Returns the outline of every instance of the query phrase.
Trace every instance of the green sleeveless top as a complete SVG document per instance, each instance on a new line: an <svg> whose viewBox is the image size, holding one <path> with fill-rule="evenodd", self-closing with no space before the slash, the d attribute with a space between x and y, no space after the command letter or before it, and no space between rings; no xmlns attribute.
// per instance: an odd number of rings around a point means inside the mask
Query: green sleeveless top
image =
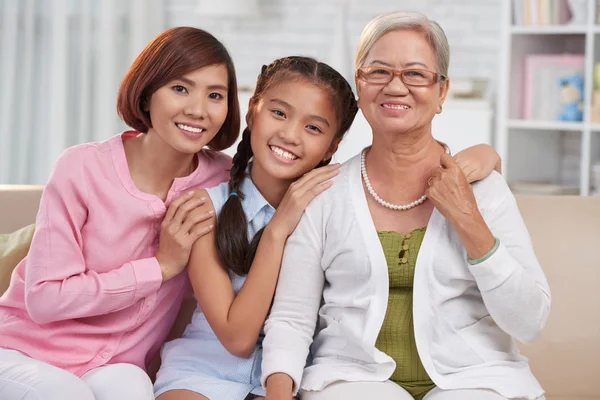
<svg viewBox="0 0 600 400"><path fill-rule="evenodd" d="M404 388L417 400L421 400L435 385L431 380L424 368L419 357L416 346L414 333L412 308L413 302L413 285L416 260L425 232L425 228L420 228L404 235L391 231L377 232L388 264L389 288L389 298L385 318L380 332L376 341L376 347L394 359L397 365L396 369L390 379Z"/></svg>

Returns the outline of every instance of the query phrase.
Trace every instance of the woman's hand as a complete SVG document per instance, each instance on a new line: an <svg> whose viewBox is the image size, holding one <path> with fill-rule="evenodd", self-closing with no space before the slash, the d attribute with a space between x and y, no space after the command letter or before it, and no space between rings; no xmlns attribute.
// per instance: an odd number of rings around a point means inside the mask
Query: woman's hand
<svg viewBox="0 0 600 400"><path fill-rule="evenodd" d="M295 182L291 184L279 205L267 228L277 235L287 238L295 229L305 209L312 199L333 185L330 179L338 175L340 164L334 164L312 170L304 176Z"/></svg>
<svg viewBox="0 0 600 400"><path fill-rule="evenodd" d="M200 208L208 200L204 197L200 198L194 195L194 192L188 192L171 203L161 225L159 248L157 252L156 257L160 265L164 283L177 275L184 269L188 262L192 246L196 240L212 230L212 225L205 226L202 222L208 219L214 214L213 210L203 212Z"/></svg>
<svg viewBox="0 0 600 400"><path fill-rule="evenodd" d="M494 170L501 174L501 159L497 152L490 146L486 144L480 144L468 148L458 153L454 156L454 160L462 170L468 182L471 183L486 178Z"/></svg>
<svg viewBox="0 0 600 400"><path fill-rule="evenodd" d="M466 218L470 218L479 213L474 195L471 186L467 180L466 175L456 161L449 155L444 153L440 160L441 166L433 168L431 176L428 181L428 188L426 192L427 197L442 214L451 222Z"/></svg>
<svg viewBox="0 0 600 400"><path fill-rule="evenodd" d="M452 225L457 232L470 258L476 259L486 254L493 246L495 240L478 208L472 188L463 171L454 159L449 155L445 153L441 156L440 167L434 168L428 181L429 187L426 191L426 195L436 208Z"/></svg>

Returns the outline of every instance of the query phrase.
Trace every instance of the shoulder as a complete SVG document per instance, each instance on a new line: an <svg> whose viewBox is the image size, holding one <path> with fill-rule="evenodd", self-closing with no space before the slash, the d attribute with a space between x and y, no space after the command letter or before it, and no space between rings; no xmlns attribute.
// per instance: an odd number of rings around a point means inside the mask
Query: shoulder
<svg viewBox="0 0 600 400"><path fill-rule="evenodd" d="M222 182L228 180L232 164L232 160L231 157L224 153L208 149L203 149L198 154L205 172L203 175L210 183L205 186L210 186L217 182Z"/></svg>
<svg viewBox="0 0 600 400"><path fill-rule="evenodd" d="M203 157L209 162L211 167L216 168L224 168L228 170L232 164L232 158L228 155L222 152L209 149L202 149L199 154Z"/></svg>
<svg viewBox="0 0 600 400"><path fill-rule="evenodd" d="M502 203L507 201L516 202L515 198L503 176L494 170L488 177L472 184L473 190L478 206L485 209L495 209Z"/></svg>
<svg viewBox="0 0 600 400"><path fill-rule="evenodd" d="M362 187L356 183L360 183L360 179L357 179L360 173L360 157L357 159L353 158L345 162L341 165L339 174L332 179L333 185L313 199L306 209L306 213L315 215L319 214L325 219L329 219L333 211L344 215L348 213L348 209L351 204L352 195L354 190L362 190Z"/></svg>
<svg viewBox="0 0 600 400"><path fill-rule="evenodd" d="M224 182L218 185L204 190L206 194L210 199L214 208L216 214L219 214L224 204L227 200L229 195L229 182Z"/></svg>

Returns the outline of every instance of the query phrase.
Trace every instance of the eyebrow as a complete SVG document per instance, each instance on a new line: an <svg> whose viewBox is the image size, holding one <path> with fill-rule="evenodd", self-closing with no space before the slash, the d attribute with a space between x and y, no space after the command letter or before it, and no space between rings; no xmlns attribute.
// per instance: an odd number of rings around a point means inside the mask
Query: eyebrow
<svg viewBox="0 0 600 400"><path fill-rule="evenodd" d="M217 85L209 85L208 88L210 90L219 90L228 91L228 90L227 86L219 84L215 84ZM185 77L181 77L177 79L183 82L192 87L196 87L196 83L190 79Z"/></svg>
<svg viewBox="0 0 600 400"><path fill-rule="evenodd" d="M409 67L413 66L418 65L422 66L426 68L429 68L426 64L419 62L414 61L416 62L411 62L406 64L405 67ZM370 63L373 64L375 63L385 65L383 66L393 67L392 65L383 61L379 60L374 60Z"/></svg>
<svg viewBox="0 0 600 400"><path fill-rule="evenodd" d="M276 103L281 105L286 108L293 109L294 107L290 104L283 100L275 98L276 99L271 99L270 102ZM328 121L323 117L316 115L310 115L309 117L316 120L320 121L330 127L330 125Z"/></svg>

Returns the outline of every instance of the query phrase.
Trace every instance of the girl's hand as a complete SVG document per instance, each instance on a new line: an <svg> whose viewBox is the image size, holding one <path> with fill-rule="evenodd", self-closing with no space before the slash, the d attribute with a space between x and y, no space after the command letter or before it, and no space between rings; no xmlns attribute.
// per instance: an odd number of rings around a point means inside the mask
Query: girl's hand
<svg viewBox="0 0 600 400"><path fill-rule="evenodd" d="M501 174L501 159L497 152L490 146L486 144L480 144L468 148L458 153L454 156L454 160L462 170L468 182L471 183L486 178L494 169Z"/></svg>
<svg viewBox="0 0 600 400"><path fill-rule="evenodd" d="M292 391L293 381L287 374L283 373L276 373L267 377L266 386L266 395L265 400L293 400Z"/></svg>
<svg viewBox="0 0 600 400"><path fill-rule="evenodd" d="M159 248L157 252L156 257L160 265L164 283L177 275L184 269L188 262L192 246L197 239L212 230L213 225L200 224L208 219L214 214L214 210L206 211L201 211L200 206L206 203L207 199L194 196L194 192L188 192L171 203L163 220L161 227Z"/></svg>
<svg viewBox="0 0 600 400"><path fill-rule="evenodd" d="M467 218L472 218L480 215L472 189L463 171L456 161L449 155L444 153L441 158L441 166L434 168L428 182L429 187L426 192L427 197L444 217L452 223Z"/></svg>
<svg viewBox="0 0 600 400"><path fill-rule="evenodd" d="M312 199L333 185L330 179L338 174L340 165L334 164L312 170L304 176L295 182L291 184L278 207L273 217L267 227L269 229L277 235L286 238L294 231L305 209Z"/></svg>

